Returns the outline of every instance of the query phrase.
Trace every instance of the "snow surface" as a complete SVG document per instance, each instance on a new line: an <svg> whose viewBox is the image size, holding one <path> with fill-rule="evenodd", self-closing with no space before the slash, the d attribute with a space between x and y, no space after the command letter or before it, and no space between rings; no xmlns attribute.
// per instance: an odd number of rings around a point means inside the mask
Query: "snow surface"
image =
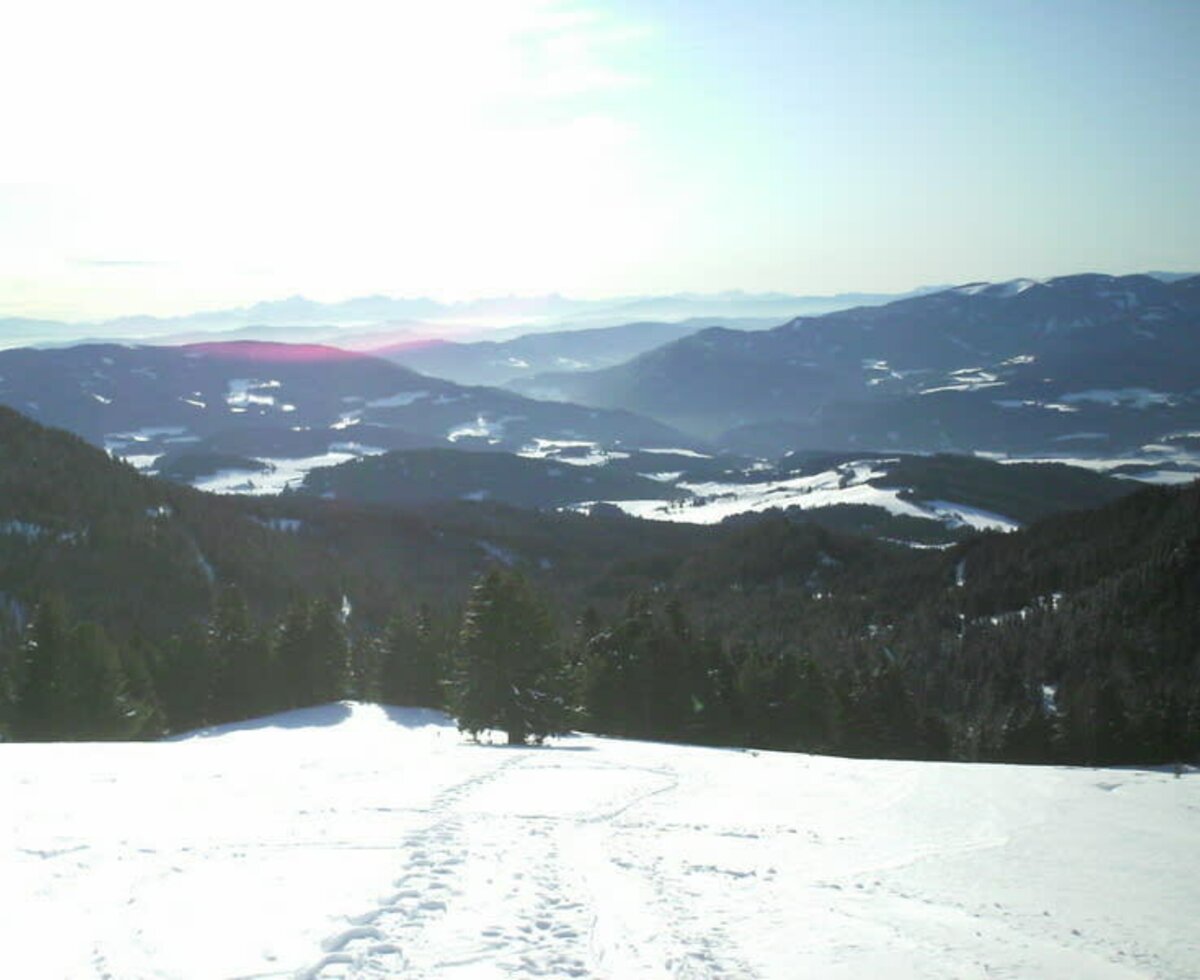
<svg viewBox="0 0 1200 980"><path fill-rule="evenodd" d="M271 407L275 405L275 396L262 392L282 387L278 380L238 379L229 379L228 384L228 391L225 398L228 407L244 409L249 406Z"/></svg>
<svg viewBox="0 0 1200 980"><path fill-rule="evenodd" d="M967 526L979 530L993 530L1009 532L1019 529L1020 523L1008 517L982 509L954 502L941 500L923 501L922 506L931 511L951 527Z"/></svg>
<svg viewBox="0 0 1200 980"><path fill-rule="evenodd" d="M160 427L145 427L134 431L106 434L105 439L105 449L110 452L119 452L122 448L126 448L130 445L147 443L162 437L176 437L188 435L188 431L185 427L169 426Z"/></svg>
<svg viewBox="0 0 1200 980"><path fill-rule="evenodd" d="M999 284L991 289L994 295L1005 297L1010 297L1019 294L1036 285L1039 285L1039 281L1026 278L1019 278Z"/></svg>
<svg viewBox="0 0 1200 980"><path fill-rule="evenodd" d="M136 454L132 454L118 453L119 458L141 472L152 469L162 453Z"/></svg>
<svg viewBox="0 0 1200 980"><path fill-rule="evenodd" d="M1125 405L1142 410L1155 406L1170 405L1175 400L1173 395L1144 388L1124 388L1120 389L1094 389L1061 395L1061 401L1068 404L1076 404L1082 402L1090 402L1112 406Z"/></svg>
<svg viewBox="0 0 1200 980"><path fill-rule="evenodd" d="M1000 455L989 455L1001 464L1029 463L1034 462L1058 463L1146 483L1188 483L1200 477L1200 454L1191 451L1171 449L1167 452L1147 452L1144 446L1141 453L1090 457L1072 456L1011 457ZM1143 467L1138 470L1128 473L1112 473L1118 467Z"/></svg>
<svg viewBox="0 0 1200 980"><path fill-rule="evenodd" d="M1116 478L1132 480L1137 482L1161 485L1184 485L1194 482L1200 474L1194 471L1166 470L1143 470L1136 473L1127 474L1121 473L1113 474Z"/></svg>
<svg viewBox="0 0 1200 980"><path fill-rule="evenodd" d="M228 469L193 480L192 485L198 489L212 493L227 494L242 494L258 496L279 494L289 487L294 488L302 484L307 473L312 469L338 465L368 454L371 448L350 443L337 445L357 447L357 451L331 451L313 456L294 458L273 458L263 457L258 459L272 468L264 471L240 469Z"/></svg>
<svg viewBox="0 0 1200 980"><path fill-rule="evenodd" d="M668 501L657 499L604 501L635 517L661 521L702 524L718 523L727 518L741 514L793 507L806 510L841 505L863 505L880 507L894 515L939 521L951 527L970 526L981 529L1016 530L1020 523L1001 515L959 504L940 500L924 502L902 499L902 489L871 486L869 481L887 474L870 462L860 461L841 465L834 469L815 474L781 480L742 484L713 482L699 483L679 482L677 486L695 495L693 499ZM570 509L588 511L596 502L574 505Z"/></svg>
<svg viewBox="0 0 1200 980"><path fill-rule="evenodd" d="M429 391L417 391L403 392L390 396L376 399L366 402L367 407L376 408L405 407L418 401L429 397Z"/></svg>
<svg viewBox="0 0 1200 980"><path fill-rule="evenodd" d="M952 382L941 386L924 389L919 394L926 395L940 392L955 391L973 391L1005 385L1005 382L998 380L996 375L977 367L960 369L949 372Z"/></svg>
<svg viewBox="0 0 1200 980"><path fill-rule="evenodd" d="M630 453L606 449L596 442L580 440L555 440L535 437L532 442L523 446L516 455L528 458L548 459L575 466L603 466L614 460L629 458Z"/></svg>
<svg viewBox="0 0 1200 980"><path fill-rule="evenodd" d="M1063 413L1076 413L1080 410L1075 406L1052 402L1046 402L1030 399L1002 399L992 401L996 406L1009 409L1018 408L1036 408Z"/></svg>
<svg viewBox="0 0 1200 980"><path fill-rule="evenodd" d="M499 443L504 434L504 424L508 419L493 421L482 415L478 415L473 423L465 423L451 428L446 435L447 440L453 443L465 438L487 439L490 444Z"/></svg>
<svg viewBox="0 0 1200 980"><path fill-rule="evenodd" d="M699 459L713 459L711 455L688 449L680 448L642 448L637 451L644 453L671 455Z"/></svg>
<svg viewBox="0 0 1200 980"><path fill-rule="evenodd" d="M1194 919L1200 883L1188 860L1200 847L1200 774L854 760L569 736L540 749L472 745L437 712L348 704L309 709L164 743L0 745L0 929L5 975L20 978L409 977L787 978L1192 977L1200 971Z"/></svg>

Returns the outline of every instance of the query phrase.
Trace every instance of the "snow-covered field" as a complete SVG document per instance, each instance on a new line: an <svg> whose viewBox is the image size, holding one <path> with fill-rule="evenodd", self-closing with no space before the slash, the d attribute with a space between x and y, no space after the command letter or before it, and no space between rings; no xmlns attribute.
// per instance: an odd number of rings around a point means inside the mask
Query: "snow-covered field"
<svg viewBox="0 0 1200 980"><path fill-rule="evenodd" d="M269 977L879 977L1195 977L1200 971L1194 914L1200 907L1200 774L867 761L570 737L539 749L471 745L437 713L345 704L317 708L161 744L0 745L0 973L18 978Z"/></svg>
<svg viewBox="0 0 1200 980"><path fill-rule="evenodd" d="M941 500L918 503L903 499L901 489L877 487L868 482L887 474L873 462L860 461L843 464L816 474L750 483L699 483L677 482L677 486L694 494L692 499L611 500L605 502L632 516L644 519L699 524L714 524L738 515L795 507L804 510L844 505L862 505L878 507L895 516L905 516L941 522L952 528L968 526L981 530L1013 531L1021 526L1016 520L975 507ZM587 512L597 503L588 502L568 508ZM660 474L641 474L654 479Z"/></svg>

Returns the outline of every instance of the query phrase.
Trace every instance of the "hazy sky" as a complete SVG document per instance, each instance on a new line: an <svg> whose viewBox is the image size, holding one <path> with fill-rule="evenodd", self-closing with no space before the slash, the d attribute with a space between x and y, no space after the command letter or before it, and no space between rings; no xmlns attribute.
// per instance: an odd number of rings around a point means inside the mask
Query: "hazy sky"
<svg viewBox="0 0 1200 980"><path fill-rule="evenodd" d="M0 314L79 318L217 308L299 293L324 300L373 293L446 298L557 291L580 296L736 288L811 294L1078 272L1200 269L1200 3L1195 0L824 0L632 0L628 2L199 0L41 0L6 8L0 53Z"/></svg>

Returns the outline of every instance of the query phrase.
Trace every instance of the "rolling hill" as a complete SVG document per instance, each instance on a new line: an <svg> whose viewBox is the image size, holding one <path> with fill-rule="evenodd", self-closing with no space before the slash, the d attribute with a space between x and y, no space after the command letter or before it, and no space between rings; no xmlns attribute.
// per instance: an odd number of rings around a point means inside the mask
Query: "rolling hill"
<svg viewBox="0 0 1200 980"><path fill-rule="evenodd" d="M328 462L332 452L344 459L389 449L442 446L491 450L518 449L540 439L590 439L606 445L685 445L693 442L668 426L629 413L539 402L500 389L466 387L418 374L386 360L324 346L243 342L169 347L87 345L57 350L14 349L0 352L0 401L48 425L62 427L147 469L160 455L191 450L200 454L227 453L260 459L313 458L298 470Z"/></svg>

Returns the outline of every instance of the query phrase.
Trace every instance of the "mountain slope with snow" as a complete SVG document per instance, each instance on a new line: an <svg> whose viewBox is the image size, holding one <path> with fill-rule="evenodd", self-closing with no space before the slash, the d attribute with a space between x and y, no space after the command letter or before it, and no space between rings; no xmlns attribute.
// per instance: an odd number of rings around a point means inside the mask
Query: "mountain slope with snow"
<svg viewBox="0 0 1200 980"><path fill-rule="evenodd" d="M772 330L750 332L713 327L648 352L622 365L595 371L545 374L513 382L514 388L537 397L552 397L602 407L621 405L737 451L770 456L791 449L976 450L1025 453L1079 446L1099 453L1160 442L1200 425L1195 379L1200 360L1195 328L1200 320L1200 276L1165 283L1151 277L1084 274L1038 282L976 283L891 303L796 319Z"/></svg>
<svg viewBox="0 0 1200 980"><path fill-rule="evenodd" d="M0 745L0 888L5 971L20 977L612 977L981 977L990 976L1189 977L1200 968L1191 912L1200 904L1200 881L1180 860L1200 846L1200 777L1157 772L867 761L573 737L537 749L471 745L435 712L343 704L305 710L161 744Z"/></svg>
<svg viewBox="0 0 1200 980"><path fill-rule="evenodd" d="M324 346L241 342L172 347L89 345L53 350L19 349L0 351L0 401L44 424L67 429L146 470L165 454L236 455L251 458L278 471L275 479L252 478L258 491L278 492L312 468L393 449L446 446L514 451L537 439L592 439L606 444L661 445L688 441L676 430L626 412L538 402L505 390L463 386L424 376L383 359ZM239 489L248 481L244 471L234 481Z"/></svg>

